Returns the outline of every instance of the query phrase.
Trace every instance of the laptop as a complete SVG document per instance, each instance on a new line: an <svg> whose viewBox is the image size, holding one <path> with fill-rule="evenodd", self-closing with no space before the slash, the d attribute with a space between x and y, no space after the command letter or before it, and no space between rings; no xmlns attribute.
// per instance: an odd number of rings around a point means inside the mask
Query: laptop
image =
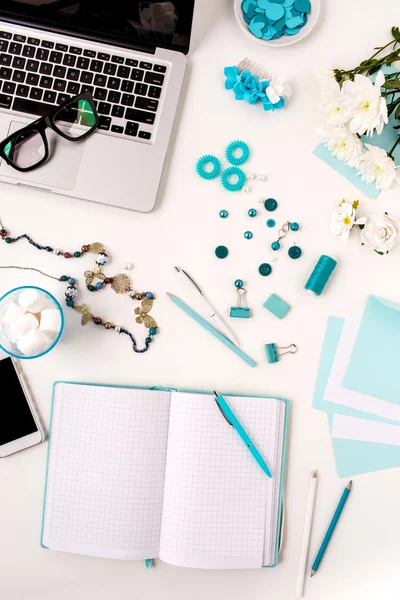
<svg viewBox="0 0 400 600"><path fill-rule="evenodd" d="M92 93L99 116L99 127L95 134L82 142L70 143L49 129L45 132L49 141L51 157L43 166L26 173L16 171L2 160L0 166L0 181L146 213L154 207L183 80L190 40L194 0L151 1L133 0L0 0L0 140L46 113L67 99L86 90Z"/></svg>

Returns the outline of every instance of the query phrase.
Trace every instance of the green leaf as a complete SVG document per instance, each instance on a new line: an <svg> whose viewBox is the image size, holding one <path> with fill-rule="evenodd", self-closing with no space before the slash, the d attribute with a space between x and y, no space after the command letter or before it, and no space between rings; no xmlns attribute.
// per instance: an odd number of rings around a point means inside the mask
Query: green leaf
<svg viewBox="0 0 400 600"><path fill-rule="evenodd" d="M364 229L365 225L364 224L360 224L357 226L361 229L360 230Z"/></svg>
<svg viewBox="0 0 400 600"><path fill-rule="evenodd" d="M392 28L391 32L393 37L396 41L396 42L400 43L400 31L398 27L392 27Z"/></svg>
<svg viewBox="0 0 400 600"><path fill-rule="evenodd" d="M383 252L374 250L377 254L381 255L385 255L384 254Z"/></svg>
<svg viewBox="0 0 400 600"><path fill-rule="evenodd" d="M395 113L395 118L398 119L400 118L400 105L398 106L397 107Z"/></svg>
<svg viewBox="0 0 400 600"><path fill-rule="evenodd" d="M381 65L379 64L375 64L375 65L371 67L368 71L368 75L371 75L377 72L381 67Z"/></svg>
<svg viewBox="0 0 400 600"><path fill-rule="evenodd" d="M385 82L382 87L389 90L400 90L400 79L394 79L392 80L385 80Z"/></svg>

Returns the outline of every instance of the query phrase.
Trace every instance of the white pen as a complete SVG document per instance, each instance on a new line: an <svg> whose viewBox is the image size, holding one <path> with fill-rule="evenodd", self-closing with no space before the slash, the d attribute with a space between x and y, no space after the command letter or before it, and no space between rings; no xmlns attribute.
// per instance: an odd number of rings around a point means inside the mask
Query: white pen
<svg viewBox="0 0 400 600"><path fill-rule="evenodd" d="M224 322L210 302L206 298L203 292L199 286L185 270L175 266L174 268L187 283L188 286L195 295L200 298L201 303L207 312L213 323L225 337L231 341L235 345L240 346L239 342L229 327Z"/></svg>

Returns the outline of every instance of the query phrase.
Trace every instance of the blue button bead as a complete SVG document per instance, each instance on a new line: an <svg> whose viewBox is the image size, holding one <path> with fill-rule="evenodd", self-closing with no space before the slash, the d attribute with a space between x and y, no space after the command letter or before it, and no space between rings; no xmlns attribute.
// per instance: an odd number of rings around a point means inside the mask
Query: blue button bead
<svg viewBox="0 0 400 600"><path fill-rule="evenodd" d="M228 255L228 250L225 246L221 245L222 246L218 246L215 250L215 254L219 259L223 259L227 257Z"/></svg>
<svg viewBox="0 0 400 600"><path fill-rule="evenodd" d="M269 228L273 228L274 227L276 223L274 219L268 219L266 223L266 224Z"/></svg>
<svg viewBox="0 0 400 600"><path fill-rule="evenodd" d="M244 234L244 237L247 239L252 239L253 235L254 234L250 231L246 231Z"/></svg>
<svg viewBox="0 0 400 600"><path fill-rule="evenodd" d="M253 208L252 208L248 210L248 216L251 217L255 217L257 214L257 210Z"/></svg>
<svg viewBox="0 0 400 600"><path fill-rule="evenodd" d="M224 219L228 217L228 213L229 214L227 210L221 210L219 213L220 218L223 218Z"/></svg>
<svg viewBox="0 0 400 600"><path fill-rule="evenodd" d="M271 266L267 263L264 263L259 266L259 273L263 276L269 276L272 271L272 270Z"/></svg>
<svg viewBox="0 0 400 600"><path fill-rule="evenodd" d="M97 282L96 285L96 289L98 289L98 290L103 288L103 283L101 282Z"/></svg>
<svg viewBox="0 0 400 600"><path fill-rule="evenodd" d="M272 250L276 251L280 249L280 244L277 240L275 243L274 241L271 245Z"/></svg>
<svg viewBox="0 0 400 600"><path fill-rule="evenodd" d="M298 231L299 229L299 224L296 222L294 222L290 224L290 229L293 231Z"/></svg>
<svg viewBox="0 0 400 600"><path fill-rule="evenodd" d="M288 251L288 253L289 257L293 259L297 259L301 256L302 252L300 248L297 246L292 246Z"/></svg>
<svg viewBox="0 0 400 600"><path fill-rule="evenodd" d="M151 292L147 292L145 295L145 296L147 299L151 299L153 298L153 294Z"/></svg>
<svg viewBox="0 0 400 600"><path fill-rule="evenodd" d="M264 206L266 210L271 212L276 210L278 204L276 200L272 198L265 199Z"/></svg>
<svg viewBox="0 0 400 600"><path fill-rule="evenodd" d="M243 280L239 279L236 279L234 283L235 287L239 289L243 287L244 283Z"/></svg>

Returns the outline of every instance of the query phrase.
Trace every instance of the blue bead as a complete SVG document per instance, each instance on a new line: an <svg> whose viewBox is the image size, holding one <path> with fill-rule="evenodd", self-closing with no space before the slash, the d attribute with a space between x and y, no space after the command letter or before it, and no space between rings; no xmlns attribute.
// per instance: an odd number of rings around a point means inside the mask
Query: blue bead
<svg viewBox="0 0 400 600"><path fill-rule="evenodd" d="M153 298L153 294L151 292L147 292L145 295L145 296L147 299L151 299Z"/></svg>
<svg viewBox="0 0 400 600"><path fill-rule="evenodd" d="M62 275L60 279L62 280L60 281L67 281L67 279L68 279L66 275Z"/></svg>
<svg viewBox="0 0 400 600"><path fill-rule="evenodd" d="M257 213L256 209L252 208L248 210L248 216L250 217L254 217L258 214Z"/></svg>
<svg viewBox="0 0 400 600"><path fill-rule="evenodd" d="M145 339L145 343L148 344L150 344L152 342L152 338L148 337Z"/></svg>
<svg viewBox="0 0 400 600"><path fill-rule="evenodd" d="M69 307L74 307L74 301L70 299L66 301L66 305Z"/></svg>
<svg viewBox="0 0 400 600"><path fill-rule="evenodd" d="M50 246L46 246L46 251L51 252L52 252L52 248Z"/></svg>
<svg viewBox="0 0 400 600"><path fill-rule="evenodd" d="M254 234L250 231L246 231L244 234L244 237L247 239L252 239L253 235Z"/></svg>
<svg viewBox="0 0 400 600"><path fill-rule="evenodd" d="M266 223L266 224L269 228L273 228L274 227L276 223L274 219L268 219Z"/></svg>
<svg viewBox="0 0 400 600"><path fill-rule="evenodd" d="M89 291L95 291L96 288L92 285L89 285L88 288Z"/></svg>
<svg viewBox="0 0 400 600"><path fill-rule="evenodd" d="M280 249L280 244L277 240L275 243L274 241L271 245L272 250L276 251Z"/></svg>
<svg viewBox="0 0 400 600"><path fill-rule="evenodd" d="M97 282L96 285L96 289L98 289L98 290L103 288L103 283L101 282Z"/></svg>
<svg viewBox="0 0 400 600"><path fill-rule="evenodd" d="M293 231L298 231L299 229L299 224L296 222L294 222L290 224L290 229Z"/></svg>
<svg viewBox="0 0 400 600"><path fill-rule="evenodd" d="M157 328L153 327L149 329L149 334L152 335L156 335L157 331Z"/></svg>
<svg viewBox="0 0 400 600"><path fill-rule="evenodd" d="M10 244L12 242L12 238L8 237L6 238L5 239L6 243Z"/></svg>
<svg viewBox="0 0 400 600"><path fill-rule="evenodd" d="M289 257L293 259L297 259L301 256L302 252L300 248L297 246L292 246L288 251L288 253Z"/></svg>
<svg viewBox="0 0 400 600"><path fill-rule="evenodd" d="M224 219L228 217L228 213L229 214L227 210L221 210L219 213L220 218L224 218Z"/></svg>
<svg viewBox="0 0 400 600"><path fill-rule="evenodd" d="M76 281L73 277L72 277L68 279L68 283L71 285L74 285Z"/></svg>
<svg viewBox="0 0 400 600"><path fill-rule="evenodd" d="M236 279L234 283L235 287L239 289L243 287L244 283L243 280L239 279Z"/></svg>

